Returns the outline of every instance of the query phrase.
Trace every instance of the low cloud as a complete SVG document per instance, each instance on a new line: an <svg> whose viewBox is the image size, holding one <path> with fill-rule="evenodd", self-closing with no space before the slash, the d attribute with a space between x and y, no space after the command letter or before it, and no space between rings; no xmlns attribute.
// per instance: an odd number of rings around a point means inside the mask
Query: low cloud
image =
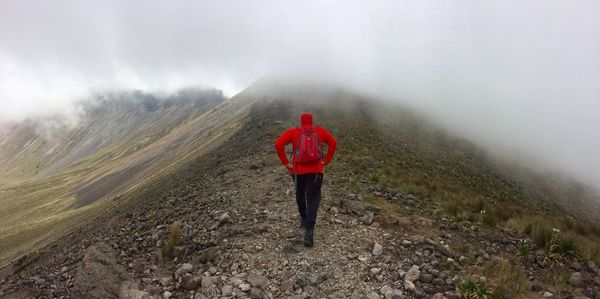
<svg viewBox="0 0 600 299"><path fill-rule="evenodd" d="M421 111L443 126L504 155L521 152L600 186L600 86L600 3L596 1L418 1L99 1L25 1L0 2L0 121L16 121L31 115L70 111L75 101L97 91L119 89L140 89L150 91L170 91L189 86L215 86L231 96L265 74L290 78L328 81L403 103Z"/></svg>

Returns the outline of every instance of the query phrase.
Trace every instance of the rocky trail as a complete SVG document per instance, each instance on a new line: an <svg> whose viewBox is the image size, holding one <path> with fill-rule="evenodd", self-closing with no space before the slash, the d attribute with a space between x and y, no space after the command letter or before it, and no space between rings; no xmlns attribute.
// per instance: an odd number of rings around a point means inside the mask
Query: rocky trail
<svg viewBox="0 0 600 299"><path fill-rule="evenodd" d="M398 193L380 186L370 186L370 191L403 212L394 214L362 200L364 194L352 192L346 185L349 177L356 175L341 163L325 170L322 200L315 231L315 248L305 248L302 243L303 230L299 228L291 178L276 159L272 144L276 135L284 126L280 118L289 114L276 108L264 113L260 105L255 105L246 126L225 144L167 180L163 184L149 188L137 199L101 218L93 225L55 245L31 264L3 282L0 291L0 298L339 298L457 298L456 279L465 276L471 266L506 260L506 256L515 256L520 235L510 230L485 230L474 225L461 225L446 219L436 220L421 212L412 196ZM594 264L576 263L569 268L570 280L590 297L598 298L599 273ZM535 297L550 296L573 297L567 294L552 294L552 290L539 282L545 273L533 252L527 263L527 279ZM169 256L164 249L177 226L181 226L181 242L174 244ZM464 244L470 254L459 253L448 244ZM278 124L265 131L266 124Z"/></svg>

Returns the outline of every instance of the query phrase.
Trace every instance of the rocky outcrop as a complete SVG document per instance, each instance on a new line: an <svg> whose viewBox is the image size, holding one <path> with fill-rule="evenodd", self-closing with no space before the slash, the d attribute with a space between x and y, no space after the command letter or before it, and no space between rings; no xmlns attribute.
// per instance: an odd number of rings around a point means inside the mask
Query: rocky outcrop
<svg viewBox="0 0 600 299"><path fill-rule="evenodd" d="M121 288L123 284L130 284L131 278L123 266L118 264L115 257L115 253L113 249L105 243L99 242L89 247L84 255L81 268L76 272L74 287L74 294L83 298L113 298L118 297L121 292Z"/></svg>

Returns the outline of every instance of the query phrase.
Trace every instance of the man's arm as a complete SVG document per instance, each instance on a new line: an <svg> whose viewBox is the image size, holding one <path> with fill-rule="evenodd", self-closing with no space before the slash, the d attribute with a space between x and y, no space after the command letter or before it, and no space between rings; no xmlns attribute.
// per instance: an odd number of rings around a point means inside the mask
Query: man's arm
<svg viewBox="0 0 600 299"><path fill-rule="evenodd" d="M287 166L289 163L289 161L285 153L285 146L293 141L292 139L293 137L293 129L292 129L285 131L274 143L277 154L282 164Z"/></svg>
<svg viewBox="0 0 600 299"><path fill-rule="evenodd" d="M324 159L323 160L323 164L326 165L329 163L333 156L336 150L337 145L337 141L336 140L331 133L324 129L322 129L323 131L323 142L327 144L327 153Z"/></svg>

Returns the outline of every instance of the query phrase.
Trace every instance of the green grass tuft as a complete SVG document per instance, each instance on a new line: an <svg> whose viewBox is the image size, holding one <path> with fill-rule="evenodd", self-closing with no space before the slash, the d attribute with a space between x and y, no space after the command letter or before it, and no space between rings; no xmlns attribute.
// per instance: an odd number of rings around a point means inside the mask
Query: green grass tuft
<svg viewBox="0 0 600 299"><path fill-rule="evenodd" d="M489 295L491 295L491 290L484 276L478 278L474 277L470 277L466 279L459 279L455 281L456 290L462 298L467 298L471 299L480 298L488 298Z"/></svg>

